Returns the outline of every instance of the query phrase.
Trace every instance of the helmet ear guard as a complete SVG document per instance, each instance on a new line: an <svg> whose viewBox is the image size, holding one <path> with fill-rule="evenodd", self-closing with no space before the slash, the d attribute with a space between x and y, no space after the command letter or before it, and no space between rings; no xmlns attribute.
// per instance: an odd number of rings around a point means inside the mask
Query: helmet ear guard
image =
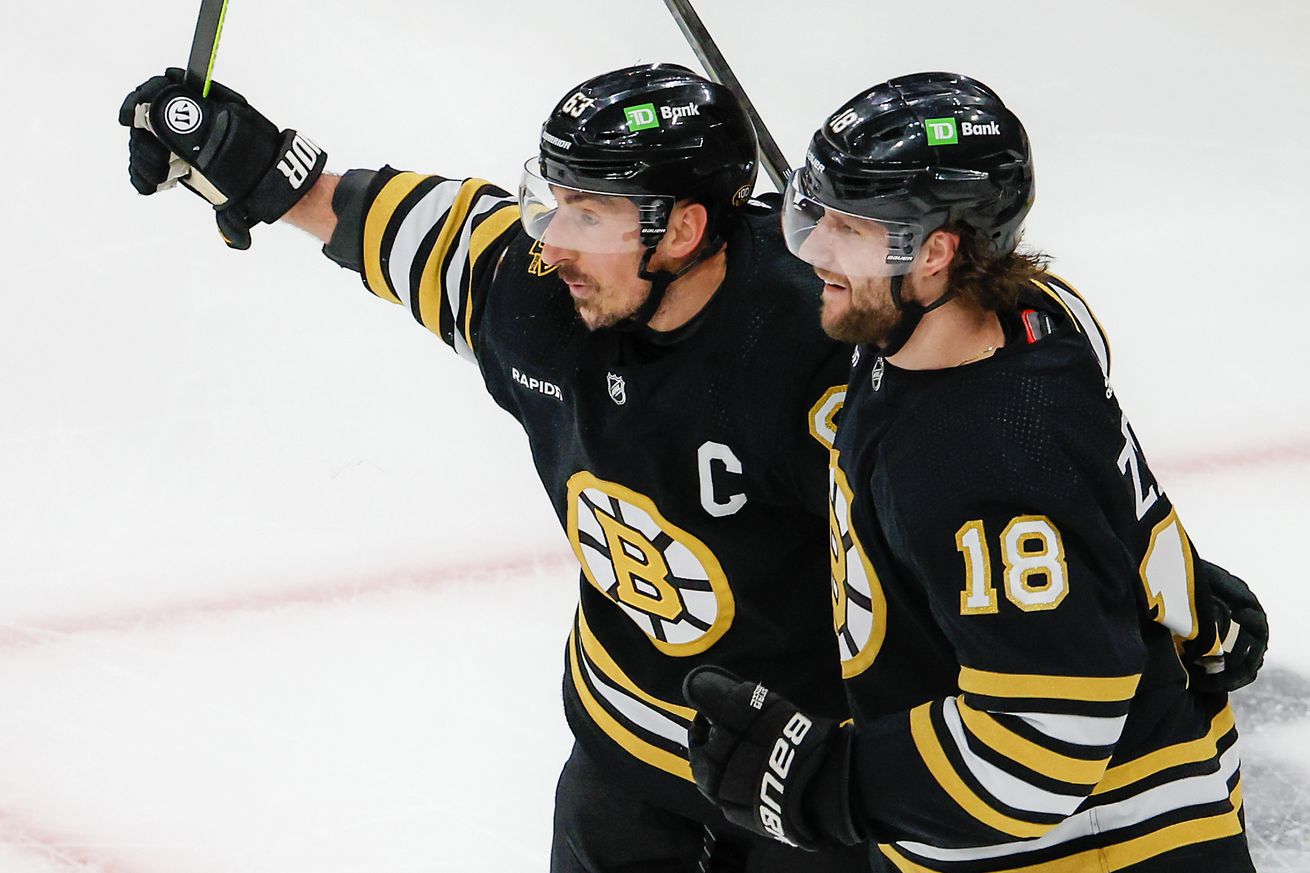
<svg viewBox="0 0 1310 873"><path fill-rule="evenodd" d="M638 218L642 245L648 249L654 249L663 239L667 231L669 219L676 201L670 197L654 197L638 205Z"/></svg>

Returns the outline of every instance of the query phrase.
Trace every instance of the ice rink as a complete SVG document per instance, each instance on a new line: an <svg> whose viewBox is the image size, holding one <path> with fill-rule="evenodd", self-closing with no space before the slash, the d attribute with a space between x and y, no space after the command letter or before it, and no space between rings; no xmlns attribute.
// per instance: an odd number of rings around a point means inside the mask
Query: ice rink
<svg viewBox="0 0 1310 873"><path fill-rule="evenodd" d="M196 0L127 0L117 3L8 4L0 31L0 158L6 170L0 236L5 261L0 357L0 873L403 873L546 870L554 780L571 744L558 697L562 652L576 596L576 572L515 424L484 396L476 370L319 255L312 239L286 227L258 227L250 253L228 252L204 207L185 192L141 199L126 182L126 134L115 122L124 93L165 66L185 63ZM993 86L1025 122L1035 147L1039 193L1026 235L1089 298L1114 341L1116 389L1154 466L1202 553L1249 579L1269 610L1273 640L1262 681L1238 695L1250 833L1262 871L1310 871L1310 574L1302 560L1310 530L1310 301L1306 285L1310 63L1310 5L1301 0L1074 3L946 0L923 7L857 0L788 3L700 0L701 13L792 161L826 113L870 83L926 68L968 72ZM569 87L595 73L641 61L696 62L660 0L562 0L558 3L232 0L216 75L281 125L298 128L329 150L331 169L393 165L515 185L547 111Z"/></svg>

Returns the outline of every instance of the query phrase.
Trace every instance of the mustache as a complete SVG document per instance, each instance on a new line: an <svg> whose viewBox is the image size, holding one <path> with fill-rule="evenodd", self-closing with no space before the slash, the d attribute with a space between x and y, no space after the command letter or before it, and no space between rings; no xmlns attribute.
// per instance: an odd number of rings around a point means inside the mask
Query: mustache
<svg viewBox="0 0 1310 873"><path fill-rule="evenodd" d="M816 267L813 271L817 277L826 283L836 285L848 289L850 288L850 282L848 277L828 271L824 269Z"/></svg>
<svg viewBox="0 0 1310 873"><path fill-rule="evenodd" d="M587 274L571 266L560 266L557 274L566 284L582 284L595 285L594 280Z"/></svg>

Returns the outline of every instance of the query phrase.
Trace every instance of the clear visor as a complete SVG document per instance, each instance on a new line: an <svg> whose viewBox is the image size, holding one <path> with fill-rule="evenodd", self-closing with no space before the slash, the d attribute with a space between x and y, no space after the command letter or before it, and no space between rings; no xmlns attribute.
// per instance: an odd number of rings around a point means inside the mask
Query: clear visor
<svg viewBox="0 0 1310 873"><path fill-rule="evenodd" d="M843 211L826 205L802 192L804 169L792 174L784 195L782 222L787 247L797 257L819 269L850 278L876 278L903 275L909 271L918 254L924 234L921 225L875 219Z"/></svg>
<svg viewBox="0 0 1310 873"><path fill-rule="evenodd" d="M641 251L663 232L674 198L657 196L622 195L578 189L549 182L540 175L536 157L526 161L519 189L520 221L529 235L545 244L573 251L607 254Z"/></svg>

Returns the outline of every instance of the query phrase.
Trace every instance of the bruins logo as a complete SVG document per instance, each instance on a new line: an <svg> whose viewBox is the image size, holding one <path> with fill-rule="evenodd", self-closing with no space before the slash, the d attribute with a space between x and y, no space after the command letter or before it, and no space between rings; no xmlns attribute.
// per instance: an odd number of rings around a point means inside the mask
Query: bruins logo
<svg viewBox="0 0 1310 873"><path fill-rule="evenodd" d="M886 633L887 607L880 581L854 531L851 522L852 491L834 453L830 469L830 539L831 575L834 621L842 662L843 677L849 679L867 670L877 657Z"/></svg>
<svg viewBox="0 0 1310 873"><path fill-rule="evenodd" d="M547 276L558 268L557 265L546 265L542 259L543 243L539 240L534 242L529 251L531 258L528 268L528 272L533 275L541 277Z"/></svg>
<svg viewBox="0 0 1310 873"><path fill-rule="evenodd" d="M719 562L706 545L692 535L665 520L651 499L616 483L606 482L585 471L574 474L568 482L568 535L587 581L615 601L665 655L686 656L702 653L722 637L732 623L735 608L733 596Z"/></svg>

